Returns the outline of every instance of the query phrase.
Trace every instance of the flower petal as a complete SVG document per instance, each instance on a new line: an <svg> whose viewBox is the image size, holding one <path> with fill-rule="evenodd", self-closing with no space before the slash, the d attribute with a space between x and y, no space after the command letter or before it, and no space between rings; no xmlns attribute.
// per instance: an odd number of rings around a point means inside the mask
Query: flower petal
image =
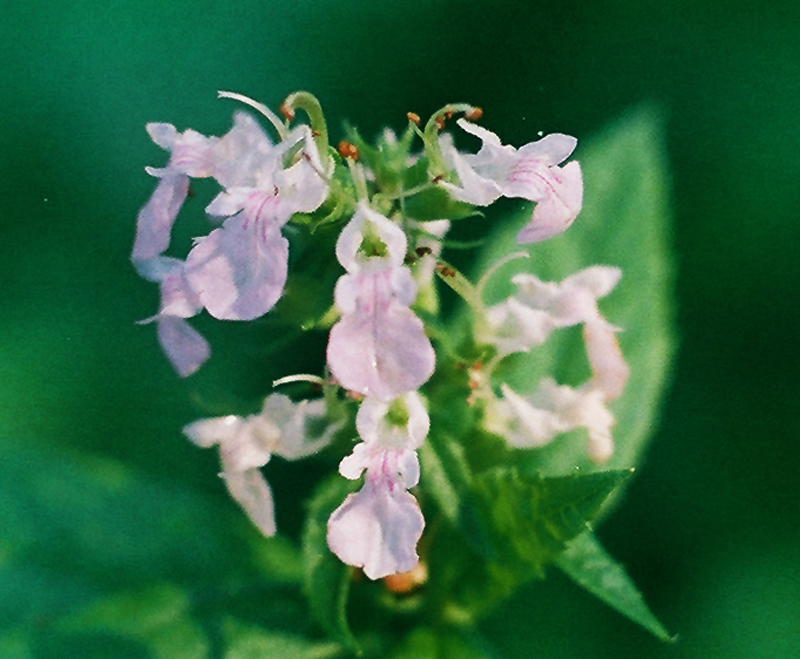
<svg viewBox="0 0 800 659"><path fill-rule="evenodd" d="M259 469L255 468L242 471L224 471L222 475L232 497L238 502L248 515L251 520L264 535L269 537L276 533L276 528L273 497L270 488Z"/></svg>
<svg viewBox="0 0 800 659"><path fill-rule="evenodd" d="M614 400L622 394L630 374L630 369L623 356L616 338L614 328L604 321L600 320L585 323L583 327L583 336L595 386L604 392L607 400Z"/></svg>
<svg viewBox="0 0 800 659"><path fill-rule="evenodd" d="M328 362L332 373L345 388L384 400L390 400L409 391L416 390L432 375L435 363L435 355L422 323L408 308L393 302L386 308L370 315L346 314L331 330L327 352Z"/></svg>
<svg viewBox="0 0 800 659"><path fill-rule="evenodd" d="M183 318L166 315L160 315L156 318L157 324L157 335L162 348L172 365L181 377L187 377L196 371L210 356L210 348L208 342Z"/></svg>
<svg viewBox="0 0 800 659"><path fill-rule="evenodd" d="M171 230L178 213L187 195L189 186L189 178L182 174L166 170L165 174L161 177L155 190L145 206L140 210L137 220L137 230L131 259L135 262L149 259L158 256L169 247Z"/></svg>
<svg viewBox="0 0 800 659"><path fill-rule="evenodd" d="M288 241L282 236L277 228L264 227L262 223L247 223L242 213L225 221L222 227L214 230L193 248L186 260L186 277L202 303L213 317L228 320L249 320L259 317L272 308L282 294L287 275L288 259Z"/></svg>
<svg viewBox="0 0 800 659"><path fill-rule="evenodd" d="M537 202L532 219L517 235L517 242L521 244L543 241L565 231L573 222L582 208L583 187L582 176L579 164L575 160L562 168L550 167L542 177L543 182L547 189L541 197L525 196Z"/></svg>
<svg viewBox="0 0 800 659"><path fill-rule="evenodd" d="M381 478L374 482L368 478L360 492L349 495L328 521L327 541L332 551L345 563L363 568L367 577L373 580L412 569L418 562L416 547L424 526L424 520L415 498L403 489L390 487L389 483Z"/></svg>

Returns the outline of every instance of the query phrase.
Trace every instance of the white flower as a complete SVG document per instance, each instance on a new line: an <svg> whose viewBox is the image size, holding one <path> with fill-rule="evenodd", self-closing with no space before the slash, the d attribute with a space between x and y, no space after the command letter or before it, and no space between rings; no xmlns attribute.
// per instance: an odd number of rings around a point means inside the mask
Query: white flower
<svg viewBox="0 0 800 659"><path fill-rule="evenodd" d="M354 447L352 454L341 460L339 472L348 479L357 480L366 469L365 483L360 491L347 497L328 521L328 543L332 551L345 563L363 568L368 578L375 579L412 569L418 562L416 547L424 527L424 521L416 499L405 490L418 484L420 472L416 449L423 443L429 428L429 418L420 394L412 392L388 402L369 397L363 401L356 419L357 428L363 441Z"/></svg>
<svg viewBox="0 0 800 659"><path fill-rule="evenodd" d="M315 143L307 126L298 127L276 146L253 118L237 112L232 129L223 137L206 137L192 130L179 133L172 124L159 123L147 124L147 130L157 144L171 153L166 168L147 168L148 173L160 179L154 193L138 215L136 236L131 258L139 274L144 278L164 284L162 256L169 246L173 224L188 194L190 178L214 177L224 189L206 208L209 215L227 218L222 226L198 240L180 269L181 284L194 307L191 313L175 314L162 311L157 316L160 340L171 362L183 377L195 371L209 355L208 344L182 319L196 314L204 307L217 319L248 320L261 316L273 307L282 294L287 276L288 243L280 231L295 212L311 212L325 201L328 190L326 175ZM289 150L300 147L294 161L285 166L284 160ZM177 270L174 266L169 273L172 278Z"/></svg>
<svg viewBox="0 0 800 659"><path fill-rule="evenodd" d="M435 355L422 323L409 307L416 297L416 286L409 269L403 265L407 241L399 227L362 203L340 236L336 248L337 257L348 272L338 280L335 291L335 303L342 316L330 331L327 353L328 363L332 373L344 388L387 401L420 387L434 373ZM366 250L379 250L376 256Z"/></svg>
<svg viewBox="0 0 800 659"><path fill-rule="evenodd" d="M578 141L573 137L561 134L552 134L518 149L501 143L496 134L460 118L457 122L461 128L483 140L478 154L463 154L456 150L449 135L442 135L441 146L446 163L457 173L461 185L442 182L442 186L449 190L456 199L481 206L489 205L501 196L522 198L536 202L532 220L518 233L517 242L525 243L542 241L567 230L582 208L583 185L580 165L574 161L562 167L557 166L570 156Z"/></svg>
<svg viewBox="0 0 800 659"><path fill-rule="evenodd" d="M424 519L415 498L405 490L416 485L419 479L419 462L415 451L411 449L386 449L375 443L363 442L355 447L353 453L340 462L340 474L354 481L366 470L365 482L361 490L348 496L329 518L327 539L330 549L345 563L362 568L371 580L412 569L418 562L416 547L424 527Z"/></svg>
<svg viewBox="0 0 800 659"><path fill-rule="evenodd" d="M273 454L289 460L295 460L315 453L330 442L339 426L326 423L326 408L323 400L294 402L283 394L273 394L266 398L261 414L244 417L230 416L198 420L184 428L184 433L197 445L204 448L219 445L222 468L222 474L231 495L243 508L257 527L268 537L276 532L272 493L259 468L265 465Z"/></svg>
<svg viewBox="0 0 800 659"><path fill-rule="evenodd" d="M606 397L603 391L590 385L574 388L559 385L551 378L544 378L535 392L527 397L520 396L503 383L502 388L503 397L488 404L484 424L487 430L503 436L515 448L531 448L544 446L559 434L582 427L587 429L589 438L587 452L592 462L601 463L607 461L613 453L613 441L610 430L616 420L605 404Z"/></svg>
<svg viewBox="0 0 800 659"><path fill-rule="evenodd" d="M596 387L603 391L608 399L617 398L622 392L629 376L629 369L619 348L615 335L619 329L608 323L600 313L597 302L614 288L622 274L618 268L594 265L568 277L561 282L543 282L532 274L520 273L511 278L518 288L516 294L489 309L487 313L491 334L480 338L496 345L501 355L526 351L543 343L554 329L583 324L584 340Z"/></svg>

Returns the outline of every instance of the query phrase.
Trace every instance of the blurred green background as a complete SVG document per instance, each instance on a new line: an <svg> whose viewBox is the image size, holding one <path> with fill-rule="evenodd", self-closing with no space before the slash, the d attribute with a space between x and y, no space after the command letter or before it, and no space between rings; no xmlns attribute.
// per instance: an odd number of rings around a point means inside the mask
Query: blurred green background
<svg viewBox="0 0 800 659"><path fill-rule="evenodd" d="M291 90L308 89L320 97L336 140L347 117L369 138L387 123L400 130L408 110L424 116L449 101L467 101L485 108L484 124L517 146L555 130L586 139L636 104L653 102L663 111L672 176L680 348L660 427L624 503L598 532L610 552L626 565L658 616L681 640L664 646L559 576L528 586L482 626L507 657L791 657L800 647L800 407L797 288L800 283L800 3L716 3L709 0L578 2L317 0L224 2L40 0L5 4L0 21L0 408L0 494L44 487L50 480L42 455L109 457L133 465L156 483L181 481L227 506L215 480L216 460L188 445L178 432L203 402L255 397L281 368L276 361L253 373L249 329L224 329L242 348L224 364L212 362L186 384L175 377L156 344L154 328L133 324L157 309L156 288L138 279L128 261L137 212L154 187L142 167L165 162L143 129L148 121L165 121L213 135L227 131L234 104L216 100L217 89L237 90L275 107ZM58 589L2 571L26 522L0 529L0 626L34 623L42 607L58 610ZM214 345L218 328L200 323ZM179 236L185 246L192 233L189 225Z"/></svg>

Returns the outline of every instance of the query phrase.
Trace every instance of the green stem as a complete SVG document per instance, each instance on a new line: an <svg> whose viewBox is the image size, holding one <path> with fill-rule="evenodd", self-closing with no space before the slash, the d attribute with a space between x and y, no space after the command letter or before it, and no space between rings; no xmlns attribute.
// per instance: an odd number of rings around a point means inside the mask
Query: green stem
<svg viewBox="0 0 800 659"><path fill-rule="evenodd" d="M316 97L308 92L303 91L299 91L289 95L286 99L282 107L282 111L286 114L289 119L294 118L294 109L302 109L308 115L312 132L321 158L325 159L329 159L329 144L327 127L321 105Z"/></svg>
<svg viewBox="0 0 800 659"><path fill-rule="evenodd" d="M422 136L429 159L431 172L434 177L445 176L449 173L439 144L438 136L444 125L445 120L451 118L454 113L463 113L467 115L473 115L479 113L480 109L468 104L457 103L446 105L431 116L424 129Z"/></svg>

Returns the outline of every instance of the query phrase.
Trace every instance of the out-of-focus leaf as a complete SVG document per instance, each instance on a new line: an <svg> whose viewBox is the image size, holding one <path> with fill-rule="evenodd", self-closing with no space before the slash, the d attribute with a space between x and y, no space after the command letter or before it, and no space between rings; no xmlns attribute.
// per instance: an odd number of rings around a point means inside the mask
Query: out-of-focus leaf
<svg viewBox="0 0 800 659"><path fill-rule="evenodd" d="M331 514L356 487L355 483L337 475L321 485L310 503L303 535L303 551L305 562L305 586L311 609L315 619L330 636L350 650L360 652L355 638L350 630L347 619L347 607L352 569L340 561L330 550L327 544L327 523Z"/></svg>
<svg viewBox="0 0 800 659"><path fill-rule="evenodd" d="M529 453L542 474L566 474L578 465L582 471L626 468L634 465L654 427L658 407L664 392L675 342L672 300L673 269L670 248L670 214L667 172L660 117L651 108L643 108L629 114L596 139L579 148L576 154L583 172L585 185L583 209L571 228L563 234L538 244L520 246L515 243L516 232L530 219L530 207L497 233L479 259L473 280L506 255L522 248L529 250L531 258L503 266L486 287L487 302L494 303L514 292L509 276L516 271L527 271L546 281L559 281L578 270L598 264L620 267L624 274L616 289L600 301L600 310L610 322L624 329L617 336L632 373L622 397L609 405L618 419L613 429L615 448L613 457L599 468L586 458L586 438L580 431L554 440L551 444ZM554 333L542 347L506 358L497 377L519 393L534 391L541 376L552 375L562 384L576 385L588 379L589 370L579 331L561 330ZM465 314L457 322L468 322Z"/></svg>
<svg viewBox="0 0 800 659"><path fill-rule="evenodd" d="M226 652L223 659L328 659L344 656L341 646L330 642L313 641L302 637L255 628L251 628L234 621L228 621L225 625L224 635L226 639Z"/></svg>
<svg viewBox="0 0 800 659"><path fill-rule="evenodd" d="M461 530L467 542L479 553L490 558L495 558L495 552L487 538L478 514L478 507L472 487L472 478L464 453L463 446L447 433L433 433L419 449L425 491L430 493L447 519Z"/></svg>
<svg viewBox="0 0 800 659"><path fill-rule="evenodd" d="M207 629L218 627L223 617L237 614L279 633L304 634L308 629L308 616L297 579L297 552L286 542L257 538L244 519L196 491L151 481L117 462L85 457L78 453L0 444L0 524L4 530L0 571L0 640L1 656L91 657L191 659L208 656L213 644ZM258 542L258 552L252 552L250 544Z"/></svg>
<svg viewBox="0 0 800 659"><path fill-rule="evenodd" d="M438 628L420 627L411 632L401 643L397 649L390 655L390 659L494 659L497 655L487 646L486 642L464 629L452 628Z"/></svg>
<svg viewBox="0 0 800 659"><path fill-rule="evenodd" d="M666 641L673 640L668 632L650 611L641 594L622 566L609 556L591 532L586 532L573 540L562 554L557 558L556 563L572 580L602 600L617 611L639 624L660 639Z"/></svg>
<svg viewBox="0 0 800 659"><path fill-rule="evenodd" d="M67 617L58 625L59 631L75 635L87 635L108 634L132 641L147 649L153 659L205 659L210 656L210 644L199 625L191 617L191 602L185 591L172 585L165 584L135 592L119 594L99 601L79 613Z"/></svg>

